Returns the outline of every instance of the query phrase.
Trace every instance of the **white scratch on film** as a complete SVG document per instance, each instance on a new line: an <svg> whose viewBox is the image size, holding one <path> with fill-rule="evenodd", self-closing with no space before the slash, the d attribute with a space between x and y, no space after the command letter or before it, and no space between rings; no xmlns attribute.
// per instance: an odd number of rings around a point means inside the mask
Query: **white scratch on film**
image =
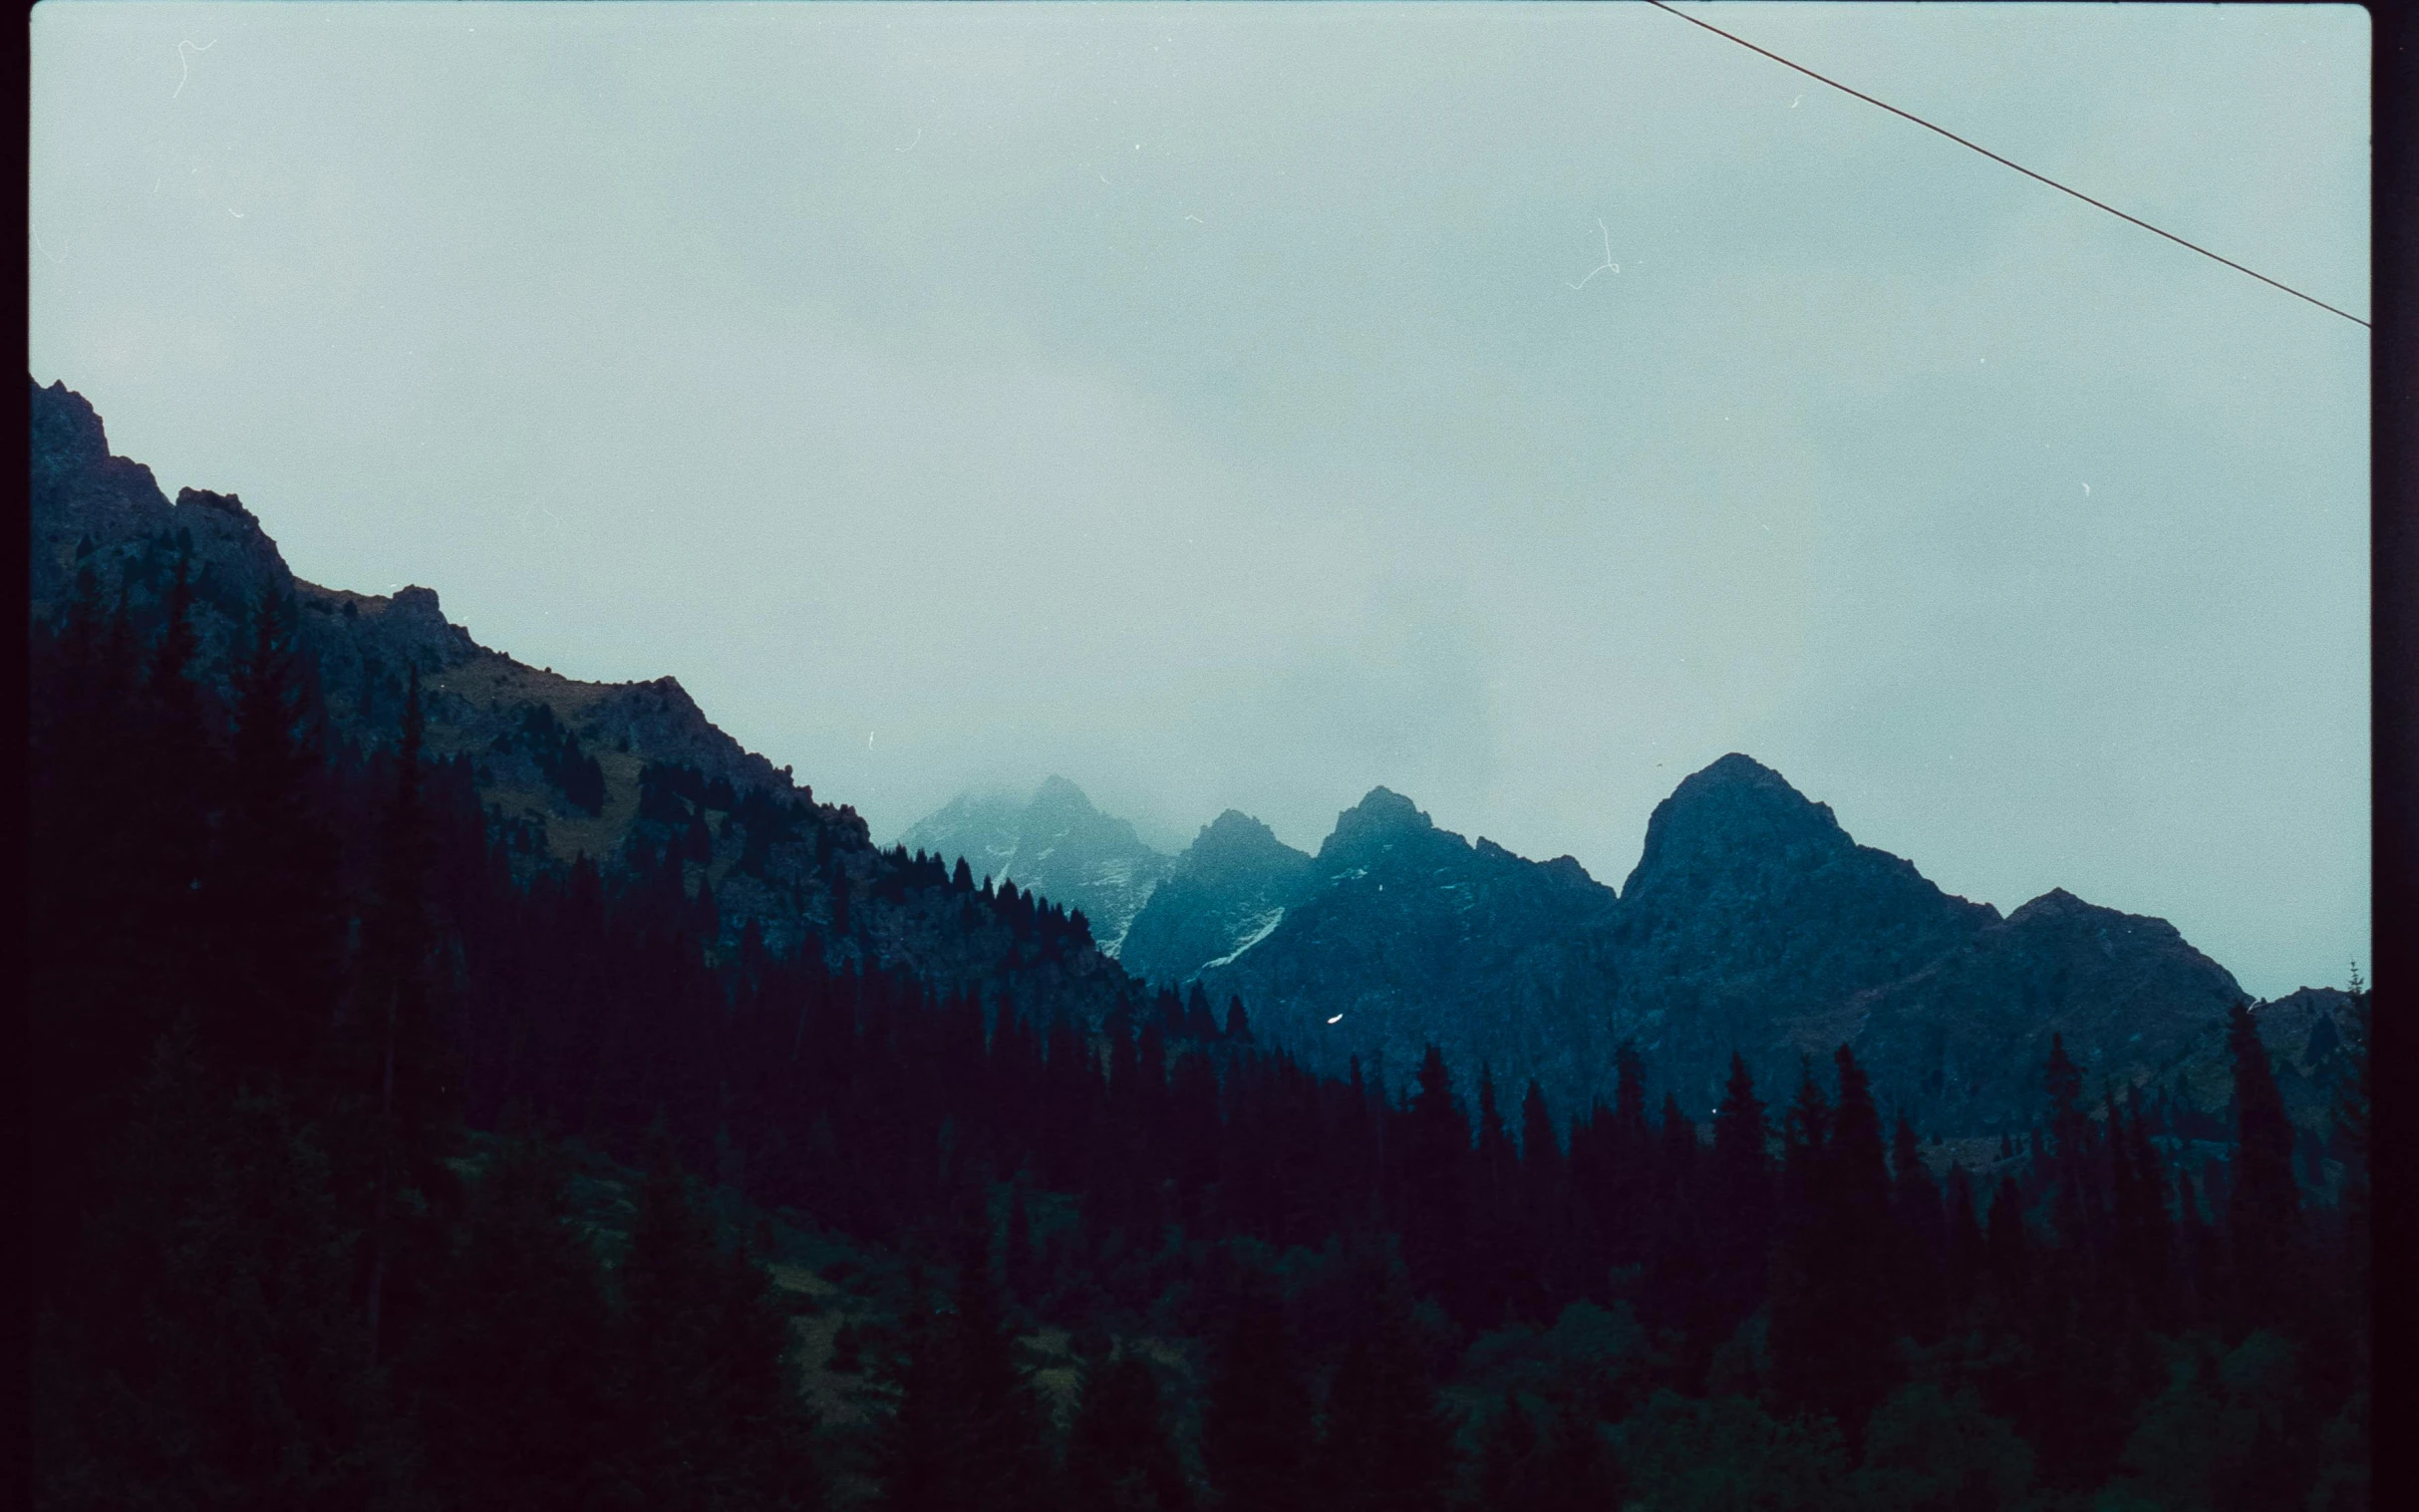
<svg viewBox="0 0 2419 1512"><path fill-rule="evenodd" d="M176 90L171 96L172 100L178 97L189 78L189 67L185 58L185 50L189 48L196 52L207 50L215 45L215 38L211 43L197 45L184 40L176 44L180 67L180 81Z"/></svg>
<svg viewBox="0 0 2419 1512"><path fill-rule="evenodd" d="M1599 273L1608 271L1617 274L1621 271L1619 264L1613 261L1610 255L1609 230L1601 218L1599 224L1603 238L1605 257L1604 262L1591 270L1577 283L1566 282L1566 286L1576 290L1581 289Z"/></svg>

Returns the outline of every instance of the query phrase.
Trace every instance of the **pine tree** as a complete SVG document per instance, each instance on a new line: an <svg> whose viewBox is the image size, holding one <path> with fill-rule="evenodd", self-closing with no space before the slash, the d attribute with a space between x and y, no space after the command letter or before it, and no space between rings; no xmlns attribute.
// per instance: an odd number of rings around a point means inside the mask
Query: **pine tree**
<svg viewBox="0 0 2419 1512"><path fill-rule="evenodd" d="M1225 1036L1231 1042L1241 1045L1250 1045L1252 1041L1249 1019L1240 995L1230 997L1226 1020Z"/></svg>
<svg viewBox="0 0 2419 1512"><path fill-rule="evenodd" d="M1970 1305L1987 1270L1988 1254L1975 1207L1971 1178L1962 1162L1951 1166L1946 1186L1945 1290L1948 1307L1959 1312Z"/></svg>
<svg viewBox="0 0 2419 1512"><path fill-rule="evenodd" d="M769 1303L767 1276L744 1254L722 1251L709 1218L690 1202L678 1168L660 1157L642 1187L627 1257L619 1274L621 1306L614 1332L613 1471L620 1484L651 1509L792 1508L819 1504L819 1487L805 1443L808 1430L787 1361L790 1344L784 1321Z"/></svg>
<svg viewBox="0 0 2419 1512"><path fill-rule="evenodd" d="M208 1505L282 1508L408 1506L414 1489L406 1437L385 1403L350 1291L348 1236L313 1129L275 1093L231 1093L207 1070L188 1022L162 1036L88 1201L73 1278L40 1314L35 1357L35 1505L63 1509Z"/></svg>
<svg viewBox="0 0 2419 1512"><path fill-rule="evenodd" d="M1989 1201L1985 1229L1985 1243L1990 1283L2003 1305L2020 1310L2028 1304L2031 1290L2031 1258L2023 1217L2024 1196L2018 1176L2011 1172L1996 1182Z"/></svg>
<svg viewBox="0 0 2419 1512"><path fill-rule="evenodd" d="M596 1504L609 1485L602 1468L615 1441L606 1415L609 1320L597 1258L569 1222L563 1194L566 1173L559 1154L527 1139L515 1139L499 1152L480 1181L428 1321L408 1354L403 1370L421 1423L434 1486L449 1505L465 1509L582 1508Z"/></svg>
<svg viewBox="0 0 2419 1512"><path fill-rule="evenodd" d="M1275 1299L1250 1289L1235 1300L1203 1411L1201 1449L1204 1466L1220 1507L1231 1512L1306 1512L1314 1503L1308 1483L1315 1447L1312 1397L1294 1357L1282 1311Z"/></svg>
<svg viewBox="0 0 2419 1512"><path fill-rule="evenodd" d="M1839 1095L1830 1113L1827 1136L1814 1163L1814 1213L1808 1265L1815 1310L1813 1331L1823 1344L1806 1371L1821 1382L1812 1397L1833 1413L1854 1443L1866 1417L1895 1383L1896 1367L1890 1351L1895 1329L1891 1276L1905 1268L1904 1245L1892 1219L1880 1121L1864 1071L1844 1044L1835 1054Z"/></svg>
<svg viewBox="0 0 2419 1512"><path fill-rule="evenodd" d="M1709 1326L1715 1335L1724 1336L1755 1309L1765 1290L1768 1248L1772 1231L1774 1195L1765 1110L1742 1058L1734 1053L1721 1103L1714 1113L1706 1196L1708 1211L1706 1294L1709 1300Z"/></svg>
<svg viewBox="0 0 2419 1512"><path fill-rule="evenodd" d="M1041 1512L1052 1504L1055 1489L1043 1437L1045 1415L1015 1353L979 1238L962 1242L953 1309L917 1320L898 1407L881 1434L878 1453L884 1512Z"/></svg>
<svg viewBox="0 0 2419 1512"><path fill-rule="evenodd" d="M2048 1178L2052 1184L2048 1205L2061 1249L2078 1270L2077 1285L2097 1259L2100 1246L2101 1201L2093 1178L2099 1164L2090 1122L2081 1105L2082 1072L2064 1051L2061 1035L2053 1033L2044 1072L2044 1083L2050 1103ZM2036 1159L2040 1139L2035 1135Z"/></svg>
<svg viewBox="0 0 2419 1512"><path fill-rule="evenodd" d="M1540 1085L1532 1078L1523 1097L1519 1187L1515 1210L1520 1221L1513 1277L1513 1307L1520 1317L1539 1324L1549 1320L1565 1287L1569 1265L1566 1250L1566 1170L1551 1114Z"/></svg>
<svg viewBox="0 0 2419 1512"><path fill-rule="evenodd" d="M400 1256L415 1250L425 1253L432 1244L430 1194L451 1191L454 1175L442 1162L454 1145L455 1110L444 1061L447 1048L435 1013L433 972L436 932L429 895L433 845L422 751L424 719L416 667L409 678L392 790L380 821L379 876L365 928L365 956L345 1048L347 1077L355 1092L358 1155L368 1172L366 1319L374 1353L382 1349L391 1273Z"/></svg>
<svg viewBox="0 0 2419 1512"><path fill-rule="evenodd" d="M1802 1069L1799 1087L1782 1127L1783 1154L1770 1263L1770 1343L1776 1385L1784 1402L1794 1409L1813 1410L1826 1398L1824 1373L1829 1367L1830 1327L1826 1316L1828 1271L1825 1149L1831 1110L1808 1065Z"/></svg>
<svg viewBox="0 0 2419 1512"><path fill-rule="evenodd" d="M1653 1176L1653 1216L1651 1221L1646 1306L1650 1313L1689 1331L1692 1362L1720 1342L1709 1337L1709 1308L1702 1294L1705 1262L1697 1171L1699 1151L1695 1127L1681 1110L1675 1096L1667 1092L1660 1117L1656 1163Z"/></svg>
<svg viewBox="0 0 2419 1512"><path fill-rule="evenodd" d="M2112 1098L2109 1110L2111 1160L2116 1198L2115 1221L2123 1283L2133 1304L2152 1328L2164 1330L2173 1325L2176 1314L2172 1283L2173 1230L2162 1163L2150 1139L2138 1096L2130 1091L2122 1105Z"/></svg>
<svg viewBox="0 0 2419 1512"><path fill-rule="evenodd" d="M1403 1258L1416 1293L1437 1296L1457 1319L1467 1321L1477 1314L1467 1243L1471 1205L1471 1155L1469 1127L1453 1096L1442 1053L1432 1044L1425 1051L1410 1105L1403 1118L1403 1144L1401 1156Z"/></svg>
<svg viewBox="0 0 2419 1512"><path fill-rule="evenodd" d="M2293 1285L2300 1208L2291 1168L2293 1134L2248 1003L2238 1003L2229 1013L2228 1045L2233 1063L2236 1115L2235 1140L2227 1214L2229 1258L2236 1285L2235 1308L2239 1327L2280 1321Z"/></svg>
<svg viewBox="0 0 2419 1512"><path fill-rule="evenodd" d="M1646 1212L1652 1192L1654 1157L1652 1135L1646 1112L1644 1063L1633 1043L1625 1041L1616 1049L1616 1099L1599 1142L1600 1160L1592 1205L1609 1264L1619 1269L1644 1262L1647 1238Z"/></svg>
<svg viewBox="0 0 2419 1512"><path fill-rule="evenodd" d="M1902 1321L1918 1341L1936 1339L1945 1321L1944 1276L1948 1266L1948 1235L1940 1188L1923 1159L1917 1133L1903 1111L1895 1122L1892 1150L1893 1184L1891 1202L1902 1260L1894 1280Z"/></svg>
<svg viewBox="0 0 2419 1512"><path fill-rule="evenodd" d="M69 1283L77 1216L92 1187L95 1166L130 1120L133 1091L170 1015L147 938L151 841L136 805L146 776L139 765L134 639L123 595L113 611L103 611L97 576L87 565L58 636L34 638L34 714L29 726L30 787L26 1078L31 1125L47 1132L45 1158L32 1164L33 1211L27 1227L36 1251L36 1300Z"/></svg>
<svg viewBox="0 0 2419 1512"><path fill-rule="evenodd" d="M1439 1400L1409 1330L1410 1298L1402 1288L1390 1282L1367 1288L1358 1322L1331 1385L1320 1449L1318 1481L1328 1504L1342 1512L1444 1512L1456 1475L1452 1424Z"/></svg>
<svg viewBox="0 0 2419 1512"><path fill-rule="evenodd" d="M1197 979L1189 988L1185 1001L1183 1020L1183 1033L1185 1037L1200 1040L1214 1039L1217 1034L1216 1023L1205 991Z"/></svg>
<svg viewBox="0 0 2419 1512"><path fill-rule="evenodd" d="M1501 1320L1510 1308L1518 1282L1509 1267L1517 1262L1516 1217L1514 1207L1518 1194L1518 1158L1497 1103L1490 1069L1482 1065L1479 1092L1479 1121L1473 1169L1472 1300L1476 1322L1489 1328Z"/></svg>
<svg viewBox="0 0 2419 1512"><path fill-rule="evenodd" d="M126 942L138 961L139 990L154 1002L191 1004L196 985L208 979L205 967L210 941L201 893L209 863L213 812L221 789L220 758L204 695L195 678L200 643L192 620L193 596L189 545L179 553L163 607L164 622L135 702L133 739L140 753L141 779L129 799L141 846L132 856L126 887L133 917L142 921Z"/></svg>
<svg viewBox="0 0 2419 1512"><path fill-rule="evenodd" d="M1192 1496L1169 1434L1157 1381L1148 1361L1136 1353L1121 1350L1105 1359L1092 1361L1085 1369L1079 1408L1069 1435L1066 1460L1067 1506L1075 1512L1174 1512L1192 1507Z"/></svg>
<svg viewBox="0 0 2419 1512"><path fill-rule="evenodd" d="M336 910L338 857L335 837L318 814L313 785L322 762L289 601L270 593L255 606L248 644L233 673L235 700L225 832L204 896L218 952L207 1033L218 1054L234 1066L292 1078L308 1069L333 1015L339 990L343 923Z"/></svg>

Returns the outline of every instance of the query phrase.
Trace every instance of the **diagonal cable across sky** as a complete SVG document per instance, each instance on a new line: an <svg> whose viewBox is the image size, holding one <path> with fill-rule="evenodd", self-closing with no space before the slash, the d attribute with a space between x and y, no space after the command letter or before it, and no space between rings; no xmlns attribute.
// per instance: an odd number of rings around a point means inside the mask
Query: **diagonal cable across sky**
<svg viewBox="0 0 2419 1512"><path fill-rule="evenodd" d="M1689 15L1663 0L1645 0L1650 5L1754 52L1817 81L1935 133L1996 162L2304 301L2368 329L2372 323L2217 253L2005 157L1929 121L1804 66L1723 29Z"/></svg>

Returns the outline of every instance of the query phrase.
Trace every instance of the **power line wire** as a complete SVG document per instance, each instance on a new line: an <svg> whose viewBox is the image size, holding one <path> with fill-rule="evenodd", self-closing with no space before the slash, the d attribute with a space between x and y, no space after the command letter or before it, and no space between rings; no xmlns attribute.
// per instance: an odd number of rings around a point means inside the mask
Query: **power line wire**
<svg viewBox="0 0 2419 1512"><path fill-rule="evenodd" d="M1979 146L1937 125L1837 81L1672 7L1663 0L1645 0L1648 4L1750 50L1831 87L1935 133L2014 170L2311 304L2368 329L2371 323L2163 229Z"/></svg>

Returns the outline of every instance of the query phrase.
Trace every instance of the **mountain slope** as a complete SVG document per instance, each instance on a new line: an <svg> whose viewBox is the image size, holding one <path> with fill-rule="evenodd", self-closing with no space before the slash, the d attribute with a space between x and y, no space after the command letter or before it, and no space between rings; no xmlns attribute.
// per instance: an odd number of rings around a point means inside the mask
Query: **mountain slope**
<svg viewBox="0 0 2419 1512"><path fill-rule="evenodd" d="M1201 975L1214 1003L1239 994L1260 1024L1318 1067L1340 1067L1357 1056L1393 1085L1409 1076L1426 1042L1439 1044L1456 1070L1473 1079L1482 1063L1512 1089L1534 1075L1571 1107L1610 1064L1615 1024L1605 1011L1618 986L1609 930L1616 897L1569 858L1542 864L1438 828L1407 799L1380 786L1341 816L1281 916L1263 939Z"/></svg>
<svg viewBox="0 0 2419 1512"><path fill-rule="evenodd" d="M1128 970L1151 982L1186 984L1214 965L1225 965L1266 938L1300 897L1311 876L1313 857L1281 842L1265 823L1230 808L1199 832L1134 919L1119 957Z"/></svg>
<svg viewBox="0 0 2419 1512"><path fill-rule="evenodd" d="M835 969L857 962L909 968L938 987L997 980L1003 971L1097 1017L1126 981L1098 952L1019 928L1011 910L971 907L938 879L871 845L865 822L851 807L815 802L812 791L715 727L675 680L592 684L519 663L446 620L435 592L417 585L381 598L295 579L270 538L236 496L185 488L171 505L146 465L110 454L101 417L62 383L45 388L31 379L30 613L39 621L57 616L88 569L104 606L123 599L142 632L155 627L178 561L188 564L205 690L223 698L233 653L263 598L289 598L331 738L366 752L395 744L410 680L419 677L430 759L463 763L492 828L513 835L516 870L588 859L621 880L676 863L689 893L715 903L710 950L728 956L751 929L776 955L813 942Z"/></svg>

